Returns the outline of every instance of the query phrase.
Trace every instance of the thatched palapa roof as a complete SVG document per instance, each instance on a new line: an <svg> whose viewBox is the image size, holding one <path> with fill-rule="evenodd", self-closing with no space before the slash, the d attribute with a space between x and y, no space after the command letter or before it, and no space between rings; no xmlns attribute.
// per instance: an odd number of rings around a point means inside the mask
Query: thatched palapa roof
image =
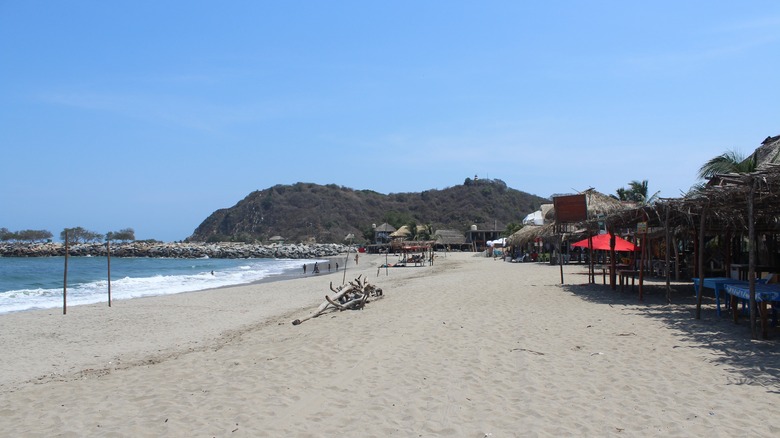
<svg viewBox="0 0 780 438"><path fill-rule="evenodd" d="M759 171L760 170L764 170L772 163L780 162L780 136L776 136L772 137L767 137L762 143L760 147L755 150L755 156Z"/></svg>
<svg viewBox="0 0 780 438"><path fill-rule="evenodd" d="M587 207L587 214L589 219L598 217L600 215L608 215L620 211L637 207L634 203L621 201L612 196L606 195L595 190L591 189L585 191ZM545 213L545 220L551 222L555 220L555 209L553 207Z"/></svg>
<svg viewBox="0 0 780 438"><path fill-rule="evenodd" d="M583 192L586 196L587 214L589 220L595 219L602 215L608 215L636 207L635 203L624 202L619 200L614 197L603 194L592 189ZM555 222L555 210L553 204L546 204L542 206L546 225L539 226L527 225L509 237L509 242L511 245L522 246L532 241L538 237L544 238L556 235ZM585 234L585 230L581 229L574 233L574 235Z"/></svg>
<svg viewBox="0 0 780 438"><path fill-rule="evenodd" d="M525 226L510 236L507 241L508 245L517 246L522 246L533 241L538 237L542 237L551 235L554 229L553 224L548 224L539 226L535 225L529 225Z"/></svg>
<svg viewBox="0 0 780 438"><path fill-rule="evenodd" d="M377 232L382 232L391 233L397 231L396 228L391 225L387 223L383 223L375 228L374 231Z"/></svg>
<svg viewBox="0 0 780 438"><path fill-rule="evenodd" d="M465 234L457 230L436 230L433 236L435 240L437 245L462 245L466 244Z"/></svg>
<svg viewBox="0 0 780 438"><path fill-rule="evenodd" d="M403 225L395 231L390 234L390 237L395 238L405 238L410 237L412 233L407 225Z"/></svg>

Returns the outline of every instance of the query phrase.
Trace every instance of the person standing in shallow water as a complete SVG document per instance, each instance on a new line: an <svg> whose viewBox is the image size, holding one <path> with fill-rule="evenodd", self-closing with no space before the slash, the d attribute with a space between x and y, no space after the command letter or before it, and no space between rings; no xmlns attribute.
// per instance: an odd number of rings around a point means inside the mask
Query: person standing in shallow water
<svg viewBox="0 0 780 438"><path fill-rule="evenodd" d="M307 271L307 267L305 263L303 265L303 274L305 275Z"/></svg>
<svg viewBox="0 0 780 438"><path fill-rule="evenodd" d="M313 271L314 274L318 274L319 272L318 262L315 262L314 268Z"/></svg>

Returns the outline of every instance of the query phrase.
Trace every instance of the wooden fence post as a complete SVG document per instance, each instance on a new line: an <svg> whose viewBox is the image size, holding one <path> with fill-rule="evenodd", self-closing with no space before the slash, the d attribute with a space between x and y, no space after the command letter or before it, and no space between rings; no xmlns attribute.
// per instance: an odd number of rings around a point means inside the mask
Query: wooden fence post
<svg viewBox="0 0 780 438"><path fill-rule="evenodd" d="M68 254L69 250L68 245L68 232L69 231L65 230L65 249L64 270L63 293L63 315L67 314L67 284L68 262Z"/></svg>

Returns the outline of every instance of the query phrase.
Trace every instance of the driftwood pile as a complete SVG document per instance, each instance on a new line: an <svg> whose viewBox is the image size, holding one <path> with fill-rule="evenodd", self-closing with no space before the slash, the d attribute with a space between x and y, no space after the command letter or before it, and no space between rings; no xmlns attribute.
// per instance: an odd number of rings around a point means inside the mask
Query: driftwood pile
<svg viewBox="0 0 780 438"><path fill-rule="evenodd" d="M326 301L321 304L311 315L302 319L297 319L292 322L293 325L298 325L305 321L319 316L325 313L336 309L340 311L351 309L361 309L369 302L369 298L379 298L383 297L383 293L382 289L368 283L367 279L361 279L362 275L352 281L335 289L331 281L330 288L334 294L332 297L328 295L325 296Z"/></svg>

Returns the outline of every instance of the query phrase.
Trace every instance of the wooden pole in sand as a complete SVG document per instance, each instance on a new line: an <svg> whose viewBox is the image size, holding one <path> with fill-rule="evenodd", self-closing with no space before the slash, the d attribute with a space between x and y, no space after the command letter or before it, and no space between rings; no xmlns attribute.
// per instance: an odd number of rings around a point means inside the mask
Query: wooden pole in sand
<svg viewBox="0 0 780 438"><path fill-rule="evenodd" d="M643 301L643 282L644 276L643 276L645 265L646 260L647 242L647 229L645 225L641 240L640 253L639 279L639 301Z"/></svg>
<svg viewBox="0 0 780 438"><path fill-rule="evenodd" d="M609 228L608 232L610 236L610 248L609 252L610 256L610 285L612 290L616 290L616 276L617 274L616 269L615 236L613 230Z"/></svg>
<svg viewBox="0 0 780 438"><path fill-rule="evenodd" d="M349 259L349 258L351 251L351 245L348 249L347 254L344 265L344 270L342 284L345 284L346 282L346 274L347 266Z"/></svg>
<svg viewBox="0 0 780 438"><path fill-rule="evenodd" d="M563 286L564 282L563 261L563 251L562 253L563 246L564 236L565 235L561 234L559 242L559 259L560 273L561 283Z"/></svg>
<svg viewBox="0 0 780 438"><path fill-rule="evenodd" d="M756 233L754 219L754 202L756 185L756 181L751 179L750 184L751 184L748 202L748 246L749 266L748 273L749 303L750 309L749 311L751 334L754 340L758 339L758 331L756 325L756 305L755 282L756 260Z"/></svg>
<svg viewBox="0 0 780 438"><path fill-rule="evenodd" d="M67 283L68 261L68 251L69 253L68 244L68 232L69 231L65 230L65 248L64 271L63 294L63 315L65 315L67 311Z"/></svg>
<svg viewBox="0 0 780 438"><path fill-rule="evenodd" d="M700 213L700 219L698 241L697 266L699 282L698 287L697 302L696 306L695 319L701 319L701 311L702 299L704 288L704 280L705 276L704 271L704 243L705 239L704 232L707 207L705 206Z"/></svg>
<svg viewBox="0 0 780 438"><path fill-rule="evenodd" d="M595 270L593 256L593 250L592 235L589 234L588 239L588 246L589 268L590 277L589 279L591 284L596 284Z"/></svg>
<svg viewBox="0 0 780 438"><path fill-rule="evenodd" d="M106 241L107 251L107 279L108 307L111 307L112 302L111 299L111 276L110 253L110 237L107 237Z"/></svg>
<svg viewBox="0 0 780 438"><path fill-rule="evenodd" d="M671 247L671 234L669 228L669 205L665 205L665 267L666 293L667 303L671 303L671 296L670 277L671 273L669 267L670 267Z"/></svg>
<svg viewBox="0 0 780 438"><path fill-rule="evenodd" d="M347 235L345 239L351 239L351 242L349 247L348 248L347 254L344 266L344 271L342 284L346 284L346 270L354 240L354 235L351 233Z"/></svg>

